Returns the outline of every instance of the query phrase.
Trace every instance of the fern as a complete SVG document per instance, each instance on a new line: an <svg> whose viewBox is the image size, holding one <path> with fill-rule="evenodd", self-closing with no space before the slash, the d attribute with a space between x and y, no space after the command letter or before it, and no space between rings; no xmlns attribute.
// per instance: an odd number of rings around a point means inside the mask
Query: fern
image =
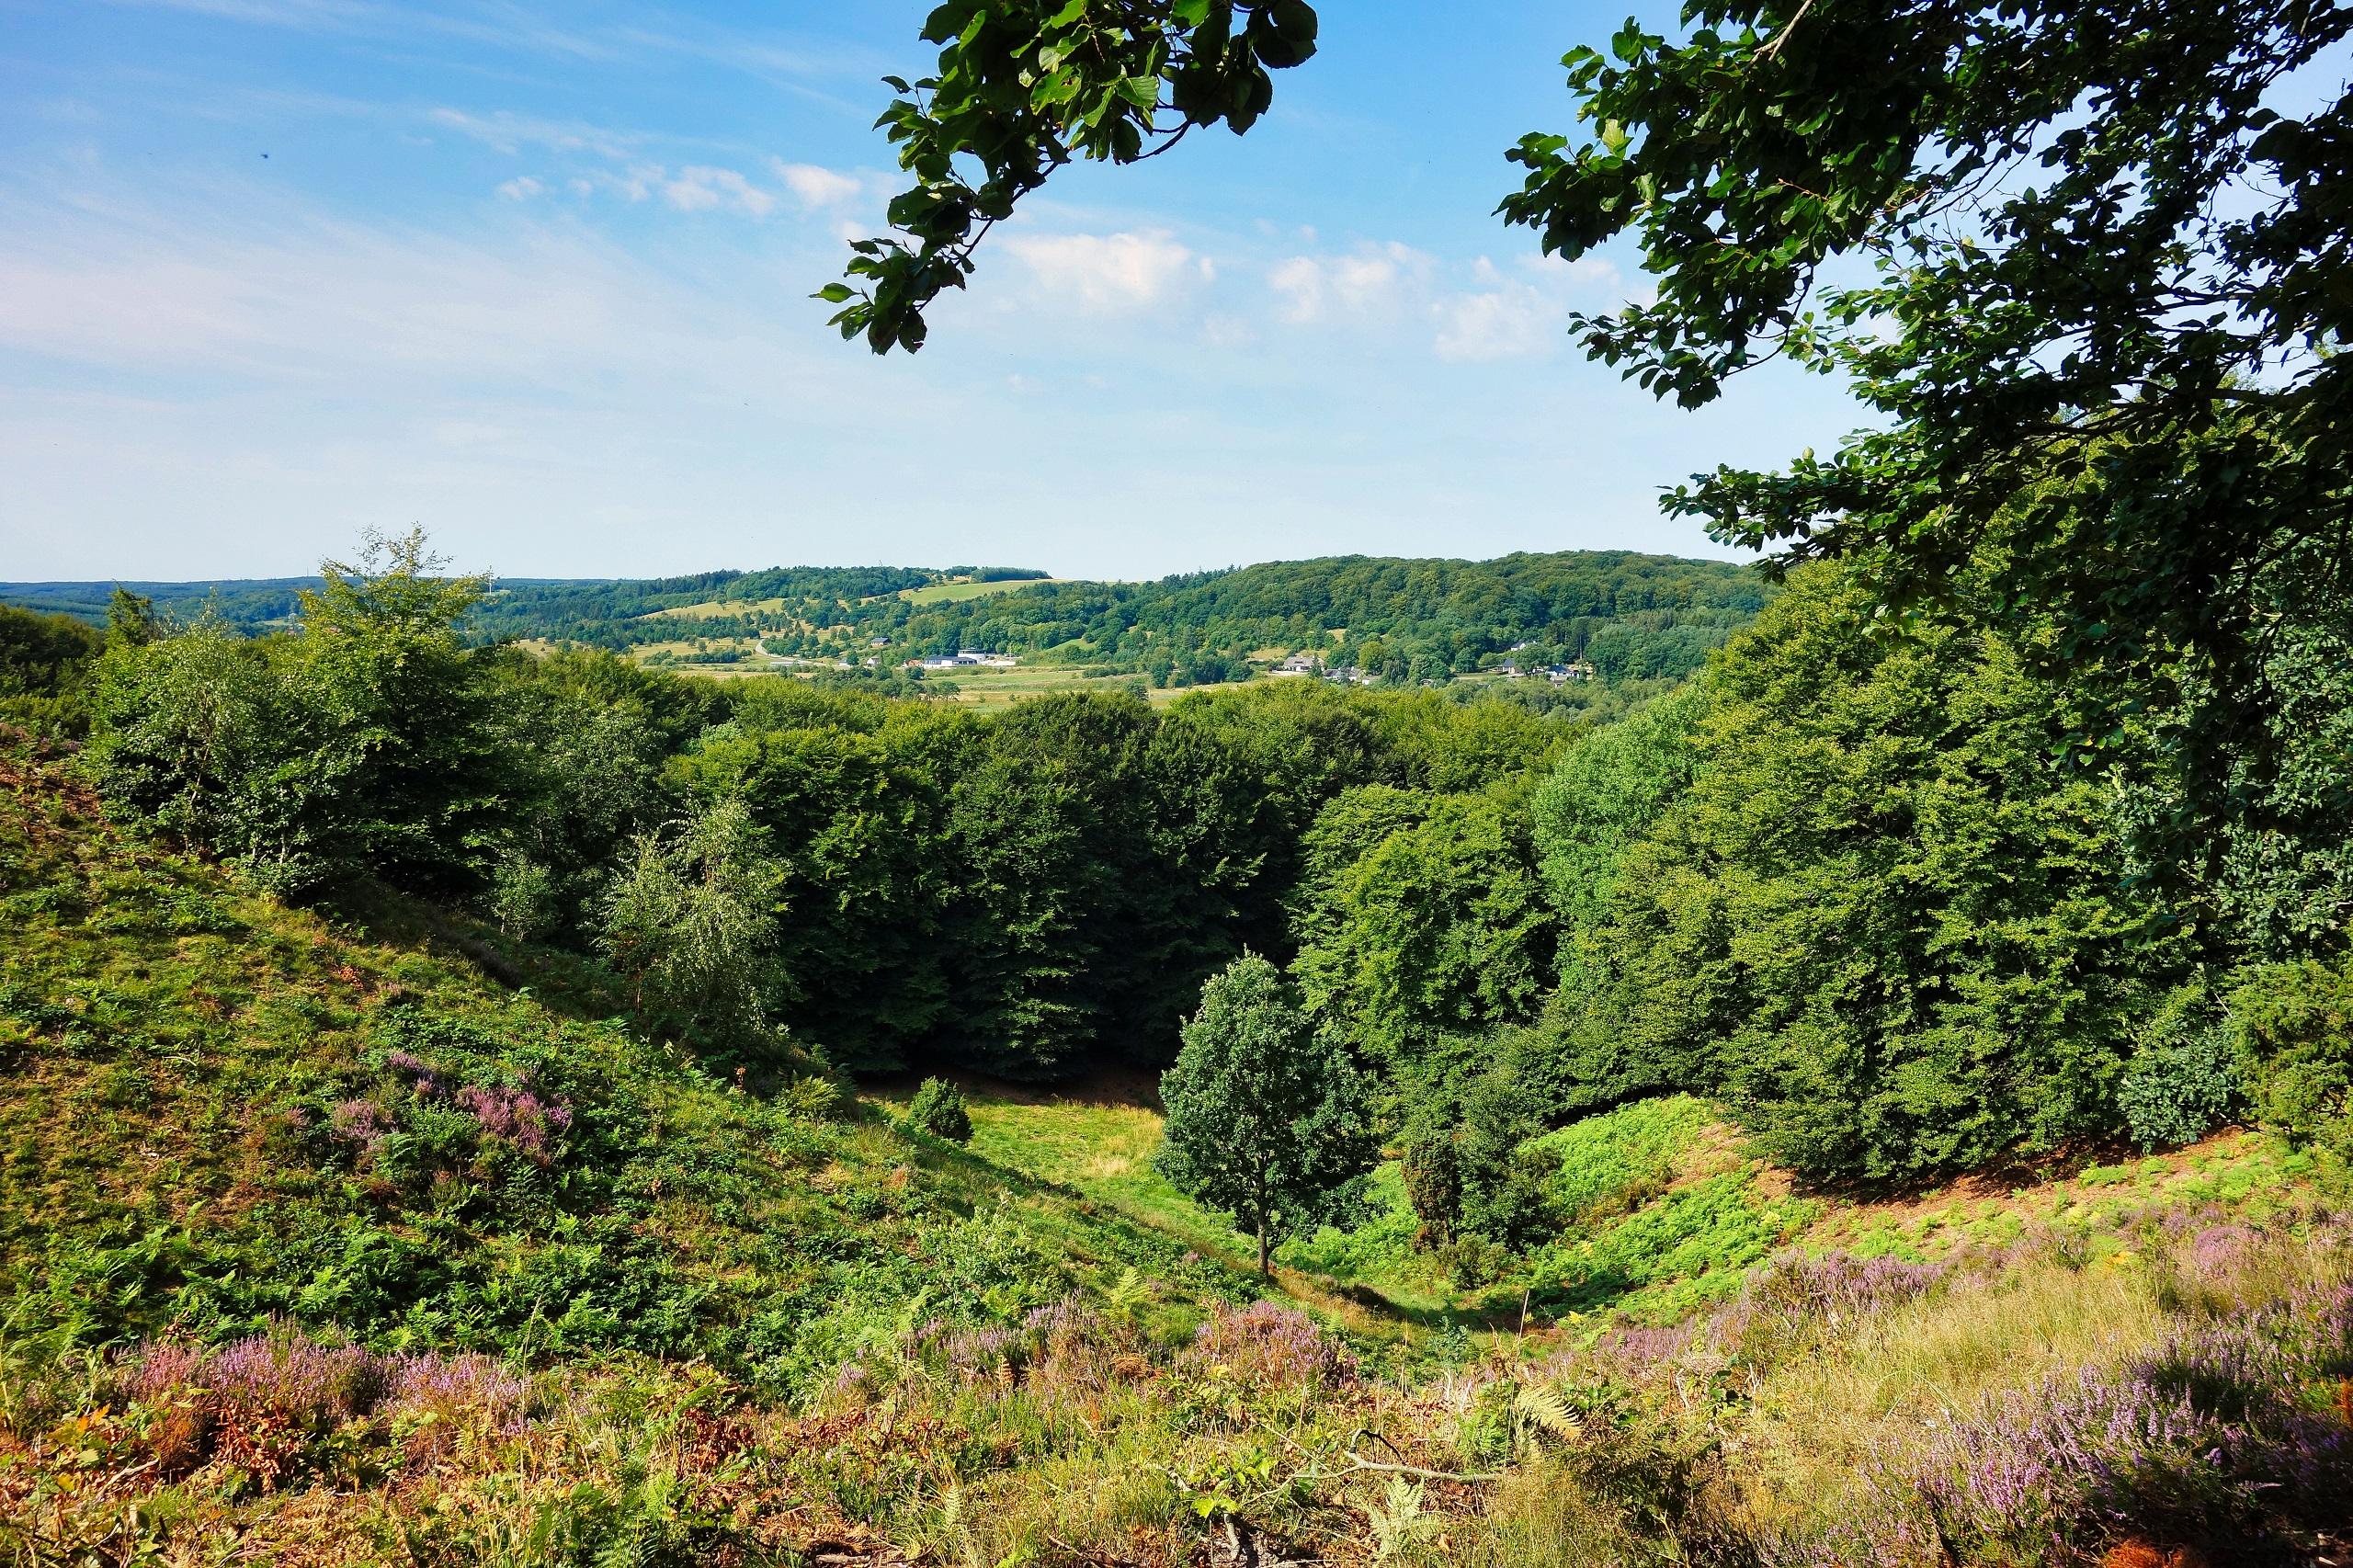
<svg viewBox="0 0 2353 1568"><path fill-rule="evenodd" d="M1530 1383L1522 1385L1515 1394L1512 1409L1518 1448L1533 1447L1540 1434L1564 1442L1579 1435L1583 1424L1556 1386Z"/></svg>
<svg viewBox="0 0 2353 1568"><path fill-rule="evenodd" d="M792 1079L780 1087L772 1099L774 1107L784 1114L803 1120L821 1120L835 1115L840 1108L841 1096L837 1086L826 1077L812 1074Z"/></svg>
<svg viewBox="0 0 2353 1568"><path fill-rule="evenodd" d="M1385 1562L1414 1552L1422 1543L1435 1522L1425 1511L1423 1487L1401 1475L1392 1477L1382 1500L1366 1505L1367 1521L1373 1536L1376 1561Z"/></svg>
<svg viewBox="0 0 2353 1568"><path fill-rule="evenodd" d="M1104 1291L1104 1311L1106 1316L1121 1324L1132 1324L1141 1307L1151 1299L1152 1287L1133 1266L1126 1267L1118 1279Z"/></svg>

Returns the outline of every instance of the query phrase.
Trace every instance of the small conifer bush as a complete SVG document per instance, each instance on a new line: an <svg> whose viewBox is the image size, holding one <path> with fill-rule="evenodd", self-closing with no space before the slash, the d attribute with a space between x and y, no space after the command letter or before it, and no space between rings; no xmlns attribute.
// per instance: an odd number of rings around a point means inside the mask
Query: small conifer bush
<svg viewBox="0 0 2353 1568"><path fill-rule="evenodd" d="M926 1078L909 1105L905 1121L911 1129L942 1140L965 1143L973 1135L967 1102L960 1087L937 1076Z"/></svg>

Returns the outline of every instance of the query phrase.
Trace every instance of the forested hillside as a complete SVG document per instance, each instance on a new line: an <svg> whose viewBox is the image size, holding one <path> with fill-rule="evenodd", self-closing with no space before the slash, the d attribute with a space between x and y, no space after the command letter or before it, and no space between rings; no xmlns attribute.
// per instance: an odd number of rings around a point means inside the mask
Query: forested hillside
<svg viewBox="0 0 2353 1568"><path fill-rule="evenodd" d="M912 658L975 651L1043 659L1101 675L1139 675L1164 687L1237 681L1292 653L1391 685L1435 683L1510 664L1529 671L1581 663L1604 682L1684 678L1757 611L1770 589L1753 571L1735 564L1602 551L1466 561L1351 557L1279 562L1135 584L1043 581L1044 573L1021 568L786 568L614 582L497 581L470 613L469 635L627 652L657 644L718 642L740 651L755 639L769 656L894 665ZM127 585L165 615L186 621L203 616L248 631L286 624L315 578L273 583ZM103 624L112 584L0 585L0 602Z"/></svg>
<svg viewBox="0 0 2353 1568"><path fill-rule="evenodd" d="M947 597L932 590L941 574L791 571L587 589L507 587L479 612L481 625L502 635L543 637L618 650L679 638L760 638L772 654L867 657L882 637L895 660L970 651L1032 656L1151 677L1154 684L1207 684L1247 676L1251 663L1298 652L1393 683L1438 681L1498 665L1516 649L1529 668L1585 660L1606 680L1681 677L1756 611L1768 589L1753 574L1734 564L1609 552L1575 552L1472 562L1348 558L1279 562L1135 584L1051 582L1025 585L1011 574L954 573L1002 591Z"/></svg>
<svg viewBox="0 0 2353 1568"><path fill-rule="evenodd" d="M371 566L330 567L290 632L249 638L210 620L175 629L124 594L104 648L69 622L13 617L12 710L89 743L80 766L123 813L218 857L258 886L309 899L370 879L602 960L659 1028L779 1031L855 1071L939 1061L1017 1077L1061 1078L1108 1062L1166 1062L1208 978L1247 951L1283 965L1305 1017L1401 1108L1511 1104L1530 1127L1661 1092L1708 1095L1790 1168L1841 1181L1931 1177L2093 1139L2177 1142L2256 1107L2317 1134L2345 1109L2328 1054L2353 880L2346 836L2347 625L2288 560L2268 590L2283 609L2269 655L2295 691L2224 800L2194 793L2211 759L2151 746L2131 764L2086 765L2070 688L2038 665L2031 638L1881 619L1858 572L1808 568L1691 683L1624 719L1290 680L1197 694L1161 711L1118 694L1040 698L993 717L790 680L699 684L587 651L537 655L466 634L485 584L434 576L415 538L380 546Z"/></svg>

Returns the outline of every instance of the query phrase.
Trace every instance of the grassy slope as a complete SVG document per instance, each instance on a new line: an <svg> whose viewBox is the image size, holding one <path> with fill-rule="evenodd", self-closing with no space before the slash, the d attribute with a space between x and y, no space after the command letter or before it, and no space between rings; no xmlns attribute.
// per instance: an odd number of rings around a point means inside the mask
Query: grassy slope
<svg viewBox="0 0 2353 1568"><path fill-rule="evenodd" d="M1751 1271L1787 1249L1921 1261L1941 1259L1964 1247L2010 1247L2032 1233L2075 1233L2094 1257L2114 1249L2120 1221L2147 1210L2219 1206L2258 1221L2304 1199L2313 1161L2264 1134L2227 1131L2189 1149L2120 1164L2063 1165L2017 1184L1973 1178L1896 1202L1851 1203L1792 1193L1787 1176L1755 1159L1699 1099L1679 1096L1630 1105L1547 1134L1539 1143L1560 1165L1552 1197L1567 1221L1558 1241L1486 1282L1454 1280L1429 1252L1414 1246L1417 1227L1393 1160L1375 1171L1364 1220L1346 1232L1326 1228L1278 1249L1279 1279L1293 1295L1323 1306L1374 1301L1419 1324L1460 1321L1517 1324L1524 1302L1531 1322L1589 1335L1614 1319L1669 1324L1732 1298ZM977 1154L995 1165L1068 1187L1238 1267L1246 1267L1252 1246L1218 1215L1191 1201L1150 1167L1161 1123L1147 1074L1115 1074L1062 1092L966 1077ZM870 1096L895 1110L912 1089L904 1084Z"/></svg>
<svg viewBox="0 0 2353 1568"><path fill-rule="evenodd" d="M926 604L961 601L1000 594L1023 588L1069 581L1065 579L1050 578L1046 579L1017 579L984 582L955 582L936 584L922 588L903 590L900 597L917 604Z"/></svg>
<svg viewBox="0 0 2353 1568"><path fill-rule="evenodd" d="M0 1301L14 1298L16 1321L65 1324L92 1341L190 1321L217 1335L278 1314L334 1323L384 1344L426 1341L538 1355L615 1348L704 1355L779 1391L802 1385L868 1334L892 1331L938 1284L941 1256L971 1225L993 1225L1041 1259L1045 1290L1097 1285L1131 1265L1218 1295L1234 1281L1176 1265L1181 1248L1153 1233L942 1145L915 1146L884 1125L809 1113L830 1096L817 1082L766 1100L628 1033L560 966L534 975L547 1002L494 983L452 942L487 953L479 933L389 940L237 892L203 866L130 844L98 822L88 799L18 759L0 765ZM574 1125L545 1164L472 1130L448 1095L460 1085L535 1090L569 1105ZM373 1153L336 1131L340 1107L364 1102L398 1127ZM445 1082L439 1099L419 1095L384 1062L394 1048L422 1055Z"/></svg>

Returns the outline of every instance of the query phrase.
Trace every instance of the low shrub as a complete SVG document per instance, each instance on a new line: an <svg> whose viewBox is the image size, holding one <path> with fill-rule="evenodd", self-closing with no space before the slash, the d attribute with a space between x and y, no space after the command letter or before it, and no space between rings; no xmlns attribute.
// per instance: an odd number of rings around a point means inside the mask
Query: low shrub
<svg viewBox="0 0 2353 1568"><path fill-rule="evenodd" d="M926 1078L910 1102L904 1122L911 1129L935 1138L956 1142L969 1142L973 1131L966 1097L957 1085L936 1076Z"/></svg>
<svg viewBox="0 0 2353 1568"><path fill-rule="evenodd" d="M1335 1388L1355 1381L1358 1369L1356 1358L1341 1342L1323 1333L1302 1311L1261 1301L1237 1310L1220 1306L1199 1328L1185 1358L1192 1365L1224 1368L1239 1380L1262 1386L1306 1391Z"/></svg>
<svg viewBox="0 0 2353 1568"><path fill-rule="evenodd" d="M1933 1550L1971 1562L2097 1562L2109 1547L2134 1540L2169 1551L2226 1553L2226 1561L2292 1561L2312 1532L2343 1526L2345 1497L2353 1496L2353 1428L2335 1404L2353 1367L2353 1287L2313 1288L2229 1322L2198 1327L2123 1363L2054 1375L2034 1389L1995 1399L1938 1433L1908 1470L1893 1478L1876 1523L1820 1544L1813 1562L1902 1564Z"/></svg>
<svg viewBox="0 0 2353 1568"><path fill-rule="evenodd" d="M108 1378L116 1400L147 1416L143 1438L157 1470L166 1476L183 1475L216 1459L236 1465L268 1491L302 1468L313 1446L347 1424L381 1416L389 1432L402 1434L412 1460L446 1453L456 1434L467 1429L512 1436L522 1431L529 1400L528 1383L503 1365L483 1356L383 1355L356 1346L325 1344L282 1326L214 1348L169 1340L147 1344L113 1364Z"/></svg>

